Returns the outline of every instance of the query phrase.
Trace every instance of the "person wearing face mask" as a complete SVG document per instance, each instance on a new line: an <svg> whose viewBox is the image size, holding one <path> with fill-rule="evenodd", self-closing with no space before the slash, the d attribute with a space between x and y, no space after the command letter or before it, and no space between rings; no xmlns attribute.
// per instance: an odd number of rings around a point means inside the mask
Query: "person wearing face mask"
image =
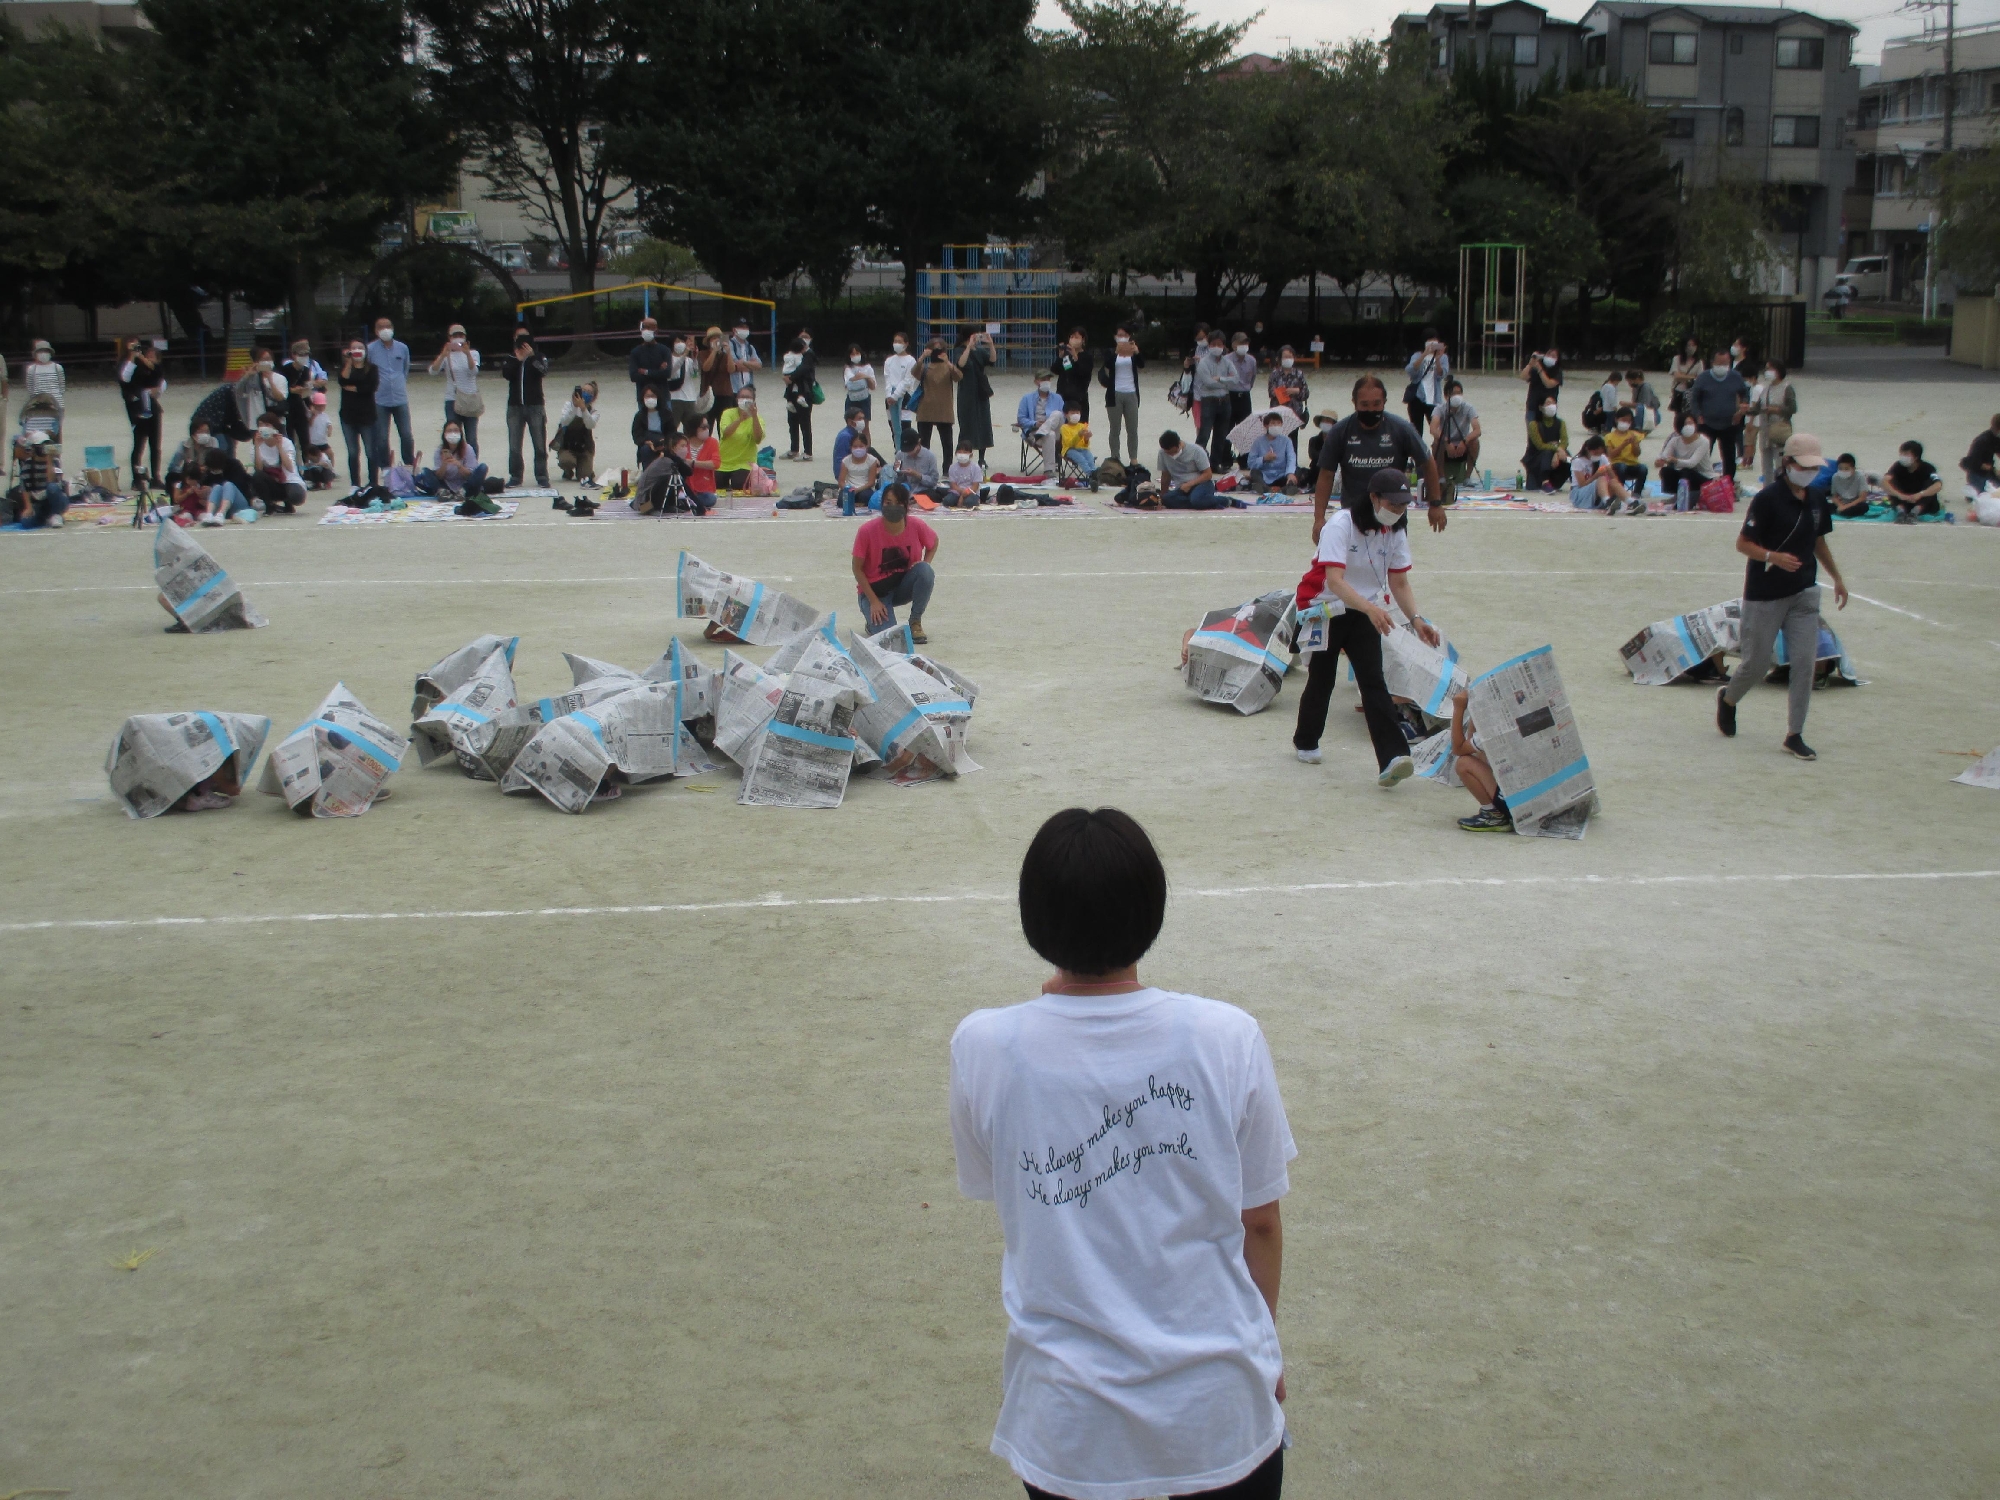
<svg viewBox="0 0 2000 1500"><path fill-rule="evenodd" d="M786 413L790 450L785 457L790 461L809 461L812 455L812 438L813 380L807 376L807 347L802 339L795 337L782 357L780 366L783 385L781 400Z"/></svg>
<svg viewBox="0 0 2000 1500"><path fill-rule="evenodd" d="M1114 349L1097 372L1098 382L1104 391L1108 429L1107 456L1113 459L1118 457L1121 429L1124 434L1130 463L1137 464L1139 438L1137 425L1140 397L1138 375L1145 364L1129 326L1121 325L1115 330Z"/></svg>
<svg viewBox="0 0 2000 1500"><path fill-rule="evenodd" d="M1352 386L1353 413L1337 425L1321 444L1316 474L1313 537L1316 543L1327 523L1328 507L1338 469L1342 503L1350 508L1364 503L1371 477L1380 470L1395 469L1405 474L1421 469L1427 489L1429 523L1434 531L1443 531L1447 523L1440 478L1435 461L1417 430L1401 417L1386 413L1387 387L1379 376L1371 373L1359 377Z"/></svg>
<svg viewBox="0 0 2000 1500"><path fill-rule="evenodd" d="M596 403L599 392L597 381L577 385L558 413L557 429L554 443L559 471L563 480L592 482L595 474L595 430L600 416Z"/></svg>
<svg viewBox="0 0 2000 1500"><path fill-rule="evenodd" d="M365 469L367 486L379 483L380 467L375 443L376 395L381 372L368 360L365 342L357 337L347 341L336 381L340 392L338 416L345 444L351 486L357 491L364 486L363 474Z"/></svg>
<svg viewBox="0 0 2000 1500"><path fill-rule="evenodd" d="M836 436L832 447L834 476L837 482L842 478L844 461L855 448L873 452L869 421L864 417L858 415L845 424ZM875 455L879 462L887 462L878 451Z"/></svg>
<svg viewBox="0 0 2000 1500"><path fill-rule="evenodd" d="M509 486L518 487L524 483L526 468L523 451L524 438L532 452L536 486L546 488L549 483L544 378L550 361L537 350L531 331L519 326L514 333L511 352L500 359L498 369L507 383L506 421L509 446Z"/></svg>
<svg viewBox="0 0 2000 1500"><path fill-rule="evenodd" d="M1837 608L1845 609L1849 593L1826 539L1833 530L1833 516L1817 480L1825 459L1818 438L1797 433L1785 444L1783 477L1760 490L1751 501L1735 549L1748 559L1741 609L1740 662L1717 697L1716 726L1725 737L1735 737L1738 704L1765 676L1771 665L1777 636L1783 632L1791 669L1788 686L1788 731L1782 747L1796 758L1812 761L1817 755L1801 738L1812 694L1813 672L1804 665L1816 661L1819 645L1821 592L1816 579L1820 566L1834 579Z"/></svg>
<svg viewBox="0 0 2000 1500"><path fill-rule="evenodd" d="M671 415L662 409L662 402L657 390L649 386L641 388L639 410L635 413L631 426L631 434L635 447L635 468L641 472L667 452L675 427Z"/></svg>
<svg viewBox="0 0 2000 1500"><path fill-rule="evenodd" d="M312 395L316 392L325 392L327 371L312 357L310 341L301 339L293 341L289 359L277 369L287 382L286 426L287 434L302 452L310 443L309 429L313 413Z"/></svg>
<svg viewBox="0 0 2000 1500"><path fill-rule="evenodd" d="M1828 500L1837 518L1856 519L1865 518L1870 508L1869 482L1871 478L1879 480L1879 476L1865 476L1858 469L1858 461L1852 453L1842 453L1837 458L1835 471L1828 484Z"/></svg>
<svg viewBox="0 0 2000 1500"><path fill-rule="evenodd" d="M1470 484L1478 462L1482 431L1478 415L1464 395L1461 382L1452 378L1443 386L1444 398L1431 419L1431 440L1440 471L1446 505L1455 501L1459 486Z"/></svg>
<svg viewBox="0 0 2000 1500"><path fill-rule="evenodd" d="M485 496L489 486L487 466L482 462L462 423L448 419L443 426L440 445L435 452L431 467L416 476L416 489L427 495L461 495L465 502L461 513L497 514L498 506Z"/></svg>
<svg viewBox="0 0 2000 1500"><path fill-rule="evenodd" d="M1257 357L1252 353L1248 334L1239 332L1234 335L1230 351L1226 357L1227 374L1226 381L1229 397L1228 421L1218 441L1222 451L1216 461L1226 470L1234 462L1227 436L1228 430L1251 416L1254 388L1258 366Z"/></svg>
<svg viewBox="0 0 2000 1500"><path fill-rule="evenodd" d="M1286 407L1303 419L1309 407L1310 390L1303 370L1298 367L1294 346L1286 345L1281 348L1276 366L1272 370L1267 380L1267 400L1271 407Z"/></svg>
<svg viewBox="0 0 2000 1500"><path fill-rule="evenodd" d="M628 352L627 363L628 379L634 390L636 402L642 390L650 386L657 391L670 389L673 383L669 366L674 358L669 348L659 338L657 319L645 316L639 326L638 341ZM678 342L684 352L685 340Z"/></svg>
<svg viewBox="0 0 2000 1500"><path fill-rule="evenodd" d="M1529 361L1520 374L1527 387L1527 415L1531 424L1541 413L1544 407L1558 402L1564 380L1559 347L1552 345Z"/></svg>
<svg viewBox="0 0 2000 1500"><path fill-rule="evenodd" d="M1066 409L1076 408L1088 419L1091 377L1094 366L1094 356L1086 347L1086 338L1083 328L1071 329L1066 342L1059 347L1054 364L1057 394Z"/></svg>
<svg viewBox="0 0 2000 1500"><path fill-rule="evenodd" d="M917 362L910 350L908 336L898 330L892 337L891 352L884 360L882 370L882 385L889 438L892 443L899 445L904 416L904 402L916 388L915 369Z"/></svg>
<svg viewBox="0 0 2000 1500"><path fill-rule="evenodd" d="M444 416L447 422L457 421L463 429L466 442L476 448L478 419L484 412L484 399L478 388L478 374L481 364L481 353L471 345L463 325L453 324L448 330L446 341L428 368L431 374L443 373L445 380Z"/></svg>
<svg viewBox="0 0 2000 1500"><path fill-rule="evenodd" d="M1692 509L1703 485L1714 477L1713 445L1690 415L1683 418L1680 427L1668 437L1654 463L1662 493L1676 499L1676 510ZM1684 481L1688 484L1688 493L1685 504L1679 499L1679 486Z"/></svg>
<svg viewBox="0 0 2000 1500"><path fill-rule="evenodd" d="M1265 419L1262 432L1250 445L1245 457L1253 491L1261 495L1276 489L1288 496L1298 493L1296 450L1290 436L1285 433L1282 415L1272 411Z"/></svg>
<svg viewBox="0 0 2000 1500"><path fill-rule="evenodd" d="M684 336L676 335L671 342L665 388L674 422L680 431L691 431L695 420L703 411L703 373L701 363Z"/></svg>
<svg viewBox="0 0 2000 1500"><path fill-rule="evenodd" d="M161 488L160 474L163 414L160 402L167 385L151 341L128 340L126 359L119 373L119 384L132 432L131 468L134 488ZM141 471L142 452L150 445L151 468ZM142 486L142 472L148 479Z"/></svg>
<svg viewBox="0 0 2000 1500"><path fill-rule="evenodd" d="M850 561L857 588L857 601L872 633L894 625L897 605L908 606L911 638L918 645L929 644L923 621L936 584L932 565L941 545L936 534L923 519L909 515L909 494L901 483L890 483L880 493L880 514L867 520L856 531Z"/></svg>
<svg viewBox="0 0 2000 1500"><path fill-rule="evenodd" d="M712 423L705 417L697 417L692 435L687 439L685 457L689 471L685 482L690 501L699 514L705 514L716 505L717 477L720 470L720 446L714 435Z"/></svg>
<svg viewBox="0 0 2000 1500"><path fill-rule="evenodd" d="M1386 466L1371 473L1363 497L1343 504L1318 536L1314 561L1301 580L1296 595L1299 611L1315 610L1324 617L1323 644L1312 650L1294 734L1296 759L1317 765L1340 654L1345 650L1360 692L1368 730L1378 764L1378 786L1390 790L1415 771L1383 674L1381 638L1396 628L1385 604L1391 597L1421 639L1435 647L1439 634L1421 614L1408 580L1412 562L1407 533L1407 511L1414 498L1403 470ZM1301 639L1309 639L1302 620Z"/></svg>
<svg viewBox="0 0 2000 1500"><path fill-rule="evenodd" d="M719 460L718 483L728 490L745 490L749 487L750 470L756 466L758 452L766 437L766 430L758 411L757 393L754 386L746 385L737 390L735 409L724 412L716 422L715 430L719 444Z"/></svg>
<svg viewBox="0 0 2000 1500"><path fill-rule="evenodd" d="M252 497L261 504L265 515L293 514L307 498L305 482L300 473L297 448L284 434L282 408L273 408L258 417L251 449L249 471Z"/></svg>
<svg viewBox="0 0 2000 1500"><path fill-rule="evenodd" d="M876 373L859 344L852 344L842 374L845 395L844 420L851 420L857 413L872 420L874 394L877 387Z"/></svg>
<svg viewBox="0 0 2000 1500"><path fill-rule="evenodd" d="M1447 385L1451 377L1451 362L1436 328L1423 329L1423 346L1406 361L1405 371L1408 378L1404 399L1411 424L1420 431L1424 431L1432 414L1443 402Z"/></svg>
<svg viewBox="0 0 2000 1500"><path fill-rule="evenodd" d="M747 319L739 317L734 321L728 347L732 390L739 393L754 384L755 372L763 368L761 357L751 341Z"/></svg>
<svg viewBox="0 0 2000 1500"><path fill-rule="evenodd" d="M1899 524L1913 524L1918 515L1930 516L1940 514L1942 479L1935 467L1925 460L1921 443L1911 439L1901 445L1897 462L1889 467L1882 476L1885 499L1895 512L1894 521Z"/></svg>
<svg viewBox="0 0 2000 1500"><path fill-rule="evenodd" d="M1635 497L1643 494L1647 470L1640 457L1641 433L1635 428L1632 410L1620 407L1603 437L1606 458L1618 480Z"/></svg>
<svg viewBox="0 0 2000 1500"><path fill-rule="evenodd" d="M956 359L963 375L956 392L957 435L960 442L970 445L978 454L982 463L993 442L991 403L993 392L989 372L997 359L997 352L991 335L983 327L970 332ZM948 441L941 453L948 456L952 448Z"/></svg>
<svg viewBox="0 0 2000 1500"><path fill-rule="evenodd" d="M986 480L985 469L975 458L972 451L961 442L945 475L946 493L941 501L944 505L956 508L973 508L979 504L981 488Z"/></svg>
<svg viewBox="0 0 2000 1500"><path fill-rule="evenodd" d="M1733 480L1736 472L1738 435L1748 407L1749 385L1733 366L1729 352L1717 349L1712 356L1710 368L1697 377L1689 388L1688 406L1703 434L1715 444L1722 473Z"/></svg>
<svg viewBox="0 0 2000 1500"><path fill-rule="evenodd" d="M374 339L367 347L367 360L378 370L378 381L375 393L376 417L374 436L375 459L384 470L392 464L389 440L390 425L393 419L400 441L401 460L405 467L414 467L415 450L407 384L413 358L407 345L395 339L393 326L389 318L379 318L374 325Z"/></svg>
<svg viewBox="0 0 2000 1500"><path fill-rule="evenodd" d="M1022 397L1018 405L1013 430L1022 435L1023 445L1032 442L1040 453L1043 472L1051 476L1057 474L1059 431L1064 409L1060 398L1056 396L1052 371L1036 373L1034 389ZM1026 454L1024 446L1023 459L1026 468Z"/></svg>
<svg viewBox="0 0 2000 1500"><path fill-rule="evenodd" d="M1751 417L1757 433L1760 479L1767 483L1775 476L1782 462L1782 449L1793 433L1793 421L1798 409L1796 390L1782 361L1774 359L1767 362L1751 403Z"/></svg>
<svg viewBox="0 0 2000 1500"><path fill-rule="evenodd" d="M952 357L942 338L934 336L929 342L923 359L917 368L917 376L922 393L917 410L918 428L921 440L927 448L934 432L942 435L941 451L950 452L953 440L953 426L956 413L955 388L964 377L964 370Z"/></svg>
<svg viewBox="0 0 2000 1500"><path fill-rule="evenodd" d="M23 383L28 399L46 395L56 403L58 411L63 411L66 400L66 373L63 365L55 361L52 346L47 339L36 339L33 343L30 359L23 369Z"/></svg>
<svg viewBox="0 0 2000 1500"><path fill-rule="evenodd" d="M282 425L287 414L289 387L285 377L277 371L271 352L260 347L253 349L250 364L236 382L234 389L238 418L243 429L254 429L266 411L276 413Z"/></svg>
<svg viewBox="0 0 2000 1500"><path fill-rule="evenodd" d="M1661 422L1662 414L1659 398L1641 369L1633 368L1625 371L1625 388L1620 397L1618 408L1632 413L1636 430L1644 436Z"/></svg>
<svg viewBox="0 0 2000 1500"><path fill-rule="evenodd" d="M940 485L941 465L936 454L920 444L916 430L906 429L901 448L897 451L893 464L893 478L907 487L912 496L930 498Z"/></svg>
<svg viewBox="0 0 2000 1500"><path fill-rule="evenodd" d="M699 365L702 400L708 403L702 412L717 420L735 404L735 387L731 378L731 363L728 344L720 328L712 325L702 335L695 357Z"/></svg>
<svg viewBox="0 0 2000 1500"><path fill-rule="evenodd" d="M1571 463L1570 438L1566 422L1560 418L1555 401L1550 399L1528 424L1528 444L1521 459L1528 487L1550 493L1555 491L1558 479Z"/></svg>
<svg viewBox="0 0 2000 1500"><path fill-rule="evenodd" d="M1312 484L1317 472L1326 441L1338 426L1340 418L1337 409L1329 407L1323 410L1314 417L1314 430L1306 445L1306 459L1301 471L1301 484Z"/></svg>
<svg viewBox="0 0 2000 1500"><path fill-rule="evenodd" d="M1219 469L1228 470L1233 461L1227 434L1232 425L1230 381L1233 373L1229 360L1226 335L1220 330L1210 331L1207 350L1199 359L1194 374L1194 395L1198 416L1196 443Z"/></svg>

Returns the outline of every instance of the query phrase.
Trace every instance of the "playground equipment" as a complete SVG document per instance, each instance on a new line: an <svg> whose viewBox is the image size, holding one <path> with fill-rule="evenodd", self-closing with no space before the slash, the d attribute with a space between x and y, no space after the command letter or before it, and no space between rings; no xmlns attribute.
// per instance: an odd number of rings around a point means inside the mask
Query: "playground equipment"
<svg viewBox="0 0 2000 1500"><path fill-rule="evenodd" d="M1460 250L1458 361L1461 369L1476 369L1486 372L1518 369L1525 356L1523 320L1527 312L1525 289L1525 246L1501 242L1462 243Z"/></svg>
<svg viewBox="0 0 2000 1500"><path fill-rule="evenodd" d="M614 297L622 293L639 292L641 317L656 317L669 327L697 331L711 321L722 323L726 319L696 316L695 309L697 303L724 303L745 305L764 309L766 348L763 352L767 368L775 369L779 362L777 344L776 301L652 281L638 281L586 291L516 302L516 318L525 318L526 311L593 297ZM661 297L661 312L654 313L654 292L675 294L681 301ZM621 330L604 329L604 333L615 334Z"/></svg>
<svg viewBox="0 0 2000 1500"><path fill-rule="evenodd" d="M918 271L916 335L920 343L936 334L955 346L973 329L983 328L993 336L998 364L1004 368L1045 367L1052 360L1058 339L1057 323L1061 270L1031 268L1031 246L1021 243L943 245L943 265Z"/></svg>

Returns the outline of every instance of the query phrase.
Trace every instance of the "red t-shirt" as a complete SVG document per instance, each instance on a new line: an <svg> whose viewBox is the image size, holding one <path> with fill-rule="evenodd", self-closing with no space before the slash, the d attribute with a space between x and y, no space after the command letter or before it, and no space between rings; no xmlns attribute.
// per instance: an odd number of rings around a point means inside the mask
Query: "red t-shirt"
<svg viewBox="0 0 2000 1500"><path fill-rule="evenodd" d="M906 518L900 532L892 535L882 517L876 516L863 523L855 535L853 555L863 560L865 573L871 584L896 578L924 559L926 552L938 545L936 533L924 521L913 515Z"/></svg>
<svg viewBox="0 0 2000 1500"><path fill-rule="evenodd" d="M716 469L694 467L685 482L686 488L692 491L714 493L716 488ZM696 463L702 462L715 463L719 460L719 441L712 437L693 447L692 458Z"/></svg>

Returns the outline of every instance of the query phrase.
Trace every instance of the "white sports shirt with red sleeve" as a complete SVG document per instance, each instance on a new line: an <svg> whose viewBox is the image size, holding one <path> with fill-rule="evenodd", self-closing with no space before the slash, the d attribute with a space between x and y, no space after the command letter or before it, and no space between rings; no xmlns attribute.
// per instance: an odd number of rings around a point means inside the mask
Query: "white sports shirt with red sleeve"
<svg viewBox="0 0 2000 1500"><path fill-rule="evenodd" d="M1344 613L1347 606L1331 594L1327 584L1328 569L1344 568L1346 583L1366 600L1387 602L1390 576L1408 572L1413 564L1406 530L1401 528L1364 531L1357 527L1352 512L1343 508L1334 513L1323 528L1315 558L1299 584L1296 599L1301 610L1324 599L1329 616Z"/></svg>

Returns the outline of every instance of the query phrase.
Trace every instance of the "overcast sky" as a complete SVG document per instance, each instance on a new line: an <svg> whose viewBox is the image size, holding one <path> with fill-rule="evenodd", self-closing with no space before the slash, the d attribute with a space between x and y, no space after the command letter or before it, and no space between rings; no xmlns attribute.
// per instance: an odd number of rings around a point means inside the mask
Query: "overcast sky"
<svg viewBox="0 0 2000 1500"><path fill-rule="evenodd" d="M1285 47L1344 41L1356 35L1382 36L1398 12L1429 10L1429 3L1399 3L1395 0L1211 0L1185 0L1202 20L1212 22L1254 20L1245 38L1244 49L1276 53ZM1856 49L1857 62L1876 62L1885 39L1915 33L1922 30L1923 16L1898 7L1893 0L1832 0L1825 4L1794 6L1829 18L1847 20L1861 28ZM1959 0L1957 21L1961 27L2000 21L2000 0ZM1557 18L1578 19L1589 8L1590 0L1550 0L1546 8ZM1040 0L1040 22L1051 27L1065 24L1055 0Z"/></svg>

